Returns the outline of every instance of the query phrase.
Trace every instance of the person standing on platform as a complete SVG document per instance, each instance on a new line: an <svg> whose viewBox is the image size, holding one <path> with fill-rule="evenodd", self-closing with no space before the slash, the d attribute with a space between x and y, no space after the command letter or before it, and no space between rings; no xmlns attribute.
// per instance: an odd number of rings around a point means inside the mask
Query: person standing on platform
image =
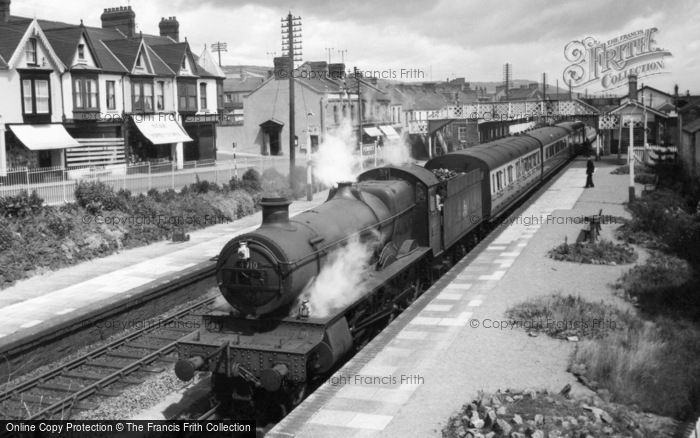
<svg viewBox="0 0 700 438"><path fill-rule="evenodd" d="M586 171L587 177L585 188L589 188L594 187L594 185L592 177L594 172L595 172L595 166L593 160L591 156L588 156L587 163Z"/></svg>

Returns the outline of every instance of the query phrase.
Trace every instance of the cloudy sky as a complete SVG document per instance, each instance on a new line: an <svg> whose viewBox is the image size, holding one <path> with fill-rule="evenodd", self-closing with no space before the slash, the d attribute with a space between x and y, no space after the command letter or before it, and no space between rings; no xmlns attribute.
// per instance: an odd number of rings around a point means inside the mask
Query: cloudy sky
<svg viewBox="0 0 700 438"><path fill-rule="evenodd" d="M671 52L673 56L664 58L665 73L641 79L643 83L668 91L677 83L681 90L700 94L700 2L693 0L638 0L634 1L584 0L557 1L533 0L455 0L382 2L375 0L333 1L325 0L131 0L95 0L88 2L73 0L12 0L12 14L77 23L82 18L87 25L99 26L102 8L130 4L136 13L137 30L157 34L161 16L178 16L181 38L187 36L194 52L200 54L206 44L220 41L228 43L228 53L222 54L223 64L272 65L272 52L280 55L280 18L290 12L303 18L303 60L328 60L327 48L333 48L332 62L340 62L343 49L346 65L400 76L402 69L416 72L413 79L436 80L463 76L469 81L497 81L502 79L503 63L512 63L514 79L540 80L543 72L547 72L549 84L563 83L563 70L570 64L563 55L566 43L590 36L602 41L641 29L656 27L658 31L655 36L657 46ZM589 92L599 91L600 87L592 87Z"/></svg>

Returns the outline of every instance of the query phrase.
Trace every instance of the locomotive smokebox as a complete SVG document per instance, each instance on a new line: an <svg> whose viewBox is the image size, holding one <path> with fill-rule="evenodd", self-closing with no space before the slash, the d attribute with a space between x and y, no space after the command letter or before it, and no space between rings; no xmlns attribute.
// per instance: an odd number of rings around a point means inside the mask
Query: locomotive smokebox
<svg viewBox="0 0 700 438"><path fill-rule="evenodd" d="M282 197L283 198L263 198L260 203L262 207L262 214L263 218L262 223L263 226L267 225L284 224L289 223L289 206L292 202L287 199Z"/></svg>

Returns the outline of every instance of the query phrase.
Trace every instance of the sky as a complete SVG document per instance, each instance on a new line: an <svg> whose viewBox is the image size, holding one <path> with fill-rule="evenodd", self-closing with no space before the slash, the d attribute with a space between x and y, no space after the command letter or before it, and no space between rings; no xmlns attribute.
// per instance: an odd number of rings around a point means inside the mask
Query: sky
<svg viewBox="0 0 700 438"><path fill-rule="evenodd" d="M104 8L130 4L136 13L137 30L156 35L161 17L176 16L180 24L181 40L186 36L195 54L200 54L205 46L219 41L227 43L228 52L222 54L222 64L272 65L272 58L281 54L280 19L290 12L302 18L303 61L328 61L330 48L331 62L340 62L342 57L349 68L355 67L394 79L433 81L463 77L468 81L502 81L504 63L512 64L512 78L541 81L542 73L547 73L548 83L564 87L564 71L571 63L565 58L564 49L568 43L590 37L602 42L642 29L657 28L654 37L656 47L669 52L657 74L639 79L641 83L669 92L678 84L681 93L700 94L700 3L695 0L562 0L558 1L532 0L446 0L430 1L406 0L391 2L372 0L337 1L333 0L186 0L95 0L88 2L73 0L12 0L12 14L76 23L83 19L86 25L100 26L100 15ZM575 91L594 93L605 91L624 93L624 88L604 90L599 80Z"/></svg>

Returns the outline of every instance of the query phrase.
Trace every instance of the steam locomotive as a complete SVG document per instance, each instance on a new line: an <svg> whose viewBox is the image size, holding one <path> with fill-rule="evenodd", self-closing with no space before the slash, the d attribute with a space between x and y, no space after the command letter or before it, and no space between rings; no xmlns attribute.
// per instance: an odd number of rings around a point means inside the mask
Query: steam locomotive
<svg viewBox="0 0 700 438"><path fill-rule="evenodd" d="M177 345L180 358L175 367L177 377L188 382L198 370L212 371L212 393L222 406L231 407L235 401L280 407L283 413L301 401L309 384L325 379L344 358L359 348L389 321L414 301L438 272L466 253L478 236L544 179L566 163L585 140L585 125L580 122L566 122L435 157L424 165L386 166L368 170L358 176L356 183L345 182L330 191L326 202L291 219L288 212L289 201L283 198L267 198L262 201L263 221L257 230L234 238L222 249L217 262L216 277L221 293L231 307L214 311L204 316L205 327L192 338ZM332 254L352 239L357 239L372 248L362 292L348 303L326 315L316 314L303 293L327 264Z"/></svg>

